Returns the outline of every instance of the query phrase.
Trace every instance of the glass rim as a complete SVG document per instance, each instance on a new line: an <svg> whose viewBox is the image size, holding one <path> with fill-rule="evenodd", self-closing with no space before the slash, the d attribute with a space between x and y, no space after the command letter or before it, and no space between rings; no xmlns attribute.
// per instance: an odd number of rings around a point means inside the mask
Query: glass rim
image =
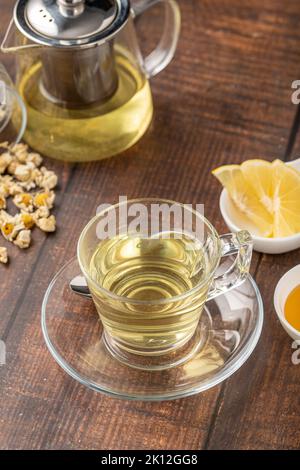
<svg viewBox="0 0 300 470"><path fill-rule="evenodd" d="M159 299L151 301L143 300L134 300L124 296L120 296L103 287L99 284L90 276L89 272L85 269L84 264L81 258L80 249L84 239L89 230L99 218L112 209L116 210L116 209L125 204L142 203L151 202L173 204L184 207L184 203L179 203L173 200L156 198L152 198L141 198L129 199L125 201L113 204L109 208L103 209L100 213L95 215L84 227L79 237L77 245L77 257L80 268L87 281L94 286L95 290L101 291L105 296L112 300L124 303L138 305L163 305L182 300L190 296L206 284L212 277L218 267L221 255L221 250L220 239L218 233L212 224L201 214L192 208L187 207L188 210L201 219L215 237L218 252L207 277L199 282L195 286L183 293L166 299Z"/></svg>

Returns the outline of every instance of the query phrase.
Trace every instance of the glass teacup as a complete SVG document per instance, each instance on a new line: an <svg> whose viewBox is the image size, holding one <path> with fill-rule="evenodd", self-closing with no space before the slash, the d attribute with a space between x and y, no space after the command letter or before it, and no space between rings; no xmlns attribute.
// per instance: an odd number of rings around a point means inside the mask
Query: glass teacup
<svg viewBox="0 0 300 470"><path fill-rule="evenodd" d="M166 200L141 199L129 201L105 208L87 224L80 237L78 244L78 258L81 269L86 279L104 329L104 341L113 356L130 366L145 369L160 369L172 367L185 361L201 347L201 315L205 302L241 284L248 275L252 252L252 239L247 231L219 236L215 229L203 215L189 206ZM188 221L188 227L182 224L184 213ZM137 213L143 213L143 217L137 217Z"/></svg>

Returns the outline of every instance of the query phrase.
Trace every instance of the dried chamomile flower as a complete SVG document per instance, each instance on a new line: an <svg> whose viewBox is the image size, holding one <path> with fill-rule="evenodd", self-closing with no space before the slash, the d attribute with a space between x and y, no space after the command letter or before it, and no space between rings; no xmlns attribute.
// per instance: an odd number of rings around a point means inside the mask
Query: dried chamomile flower
<svg viewBox="0 0 300 470"><path fill-rule="evenodd" d="M10 175L14 175L17 167L20 165L16 160L14 160L8 165L7 170L7 171Z"/></svg>
<svg viewBox="0 0 300 470"><path fill-rule="evenodd" d="M6 185L5 185L0 182L0 197L5 198L9 195L8 189Z"/></svg>
<svg viewBox="0 0 300 470"><path fill-rule="evenodd" d="M7 175L3 176L0 176L0 195L5 198L7 198L8 197L10 193L9 190L11 183L11 177Z"/></svg>
<svg viewBox="0 0 300 470"><path fill-rule="evenodd" d="M13 199L14 204L19 208L27 212L32 212L33 210L33 198L31 194L29 193L19 193L21 194L16 194Z"/></svg>
<svg viewBox="0 0 300 470"><path fill-rule="evenodd" d="M9 172L11 167L12 167L12 171L11 172L18 181L26 181L30 178L31 174L31 169L27 167L27 165L14 162L12 163L15 163L15 167L14 168L11 164L8 170Z"/></svg>
<svg viewBox="0 0 300 470"><path fill-rule="evenodd" d="M13 220L14 218L4 210L0 210L0 225L2 225Z"/></svg>
<svg viewBox="0 0 300 470"><path fill-rule="evenodd" d="M6 264L8 261L8 257L7 248L5 247L0 247L0 263Z"/></svg>
<svg viewBox="0 0 300 470"><path fill-rule="evenodd" d="M9 152L5 152L0 155L0 174L3 174L11 163L12 163L13 159L13 158Z"/></svg>
<svg viewBox="0 0 300 470"><path fill-rule="evenodd" d="M34 198L33 203L34 201L34 206L37 208L44 207L48 207L46 208L51 209L53 206L55 198L55 195L53 191L48 191L44 192L40 192L35 195Z"/></svg>
<svg viewBox="0 0 300 470"><path fill-rule="evenodd" d="M15 153L15 157L16 157L18 163L25 164L26 164L27 160L28 153L26 149L20 149Z"/></svg>
<svg viewBox="0 0 300 470"><path fill-rule="evenodd" d="M40 206L36 211L32 213L33 218L35 222L35 224L37 220L43 218L48 218L50 214L50 210L45 206Z"/></svg>
<svg viewBox="0 0 300 470"><path fill-rule="evenodd" d="M8 222L8 221L1 225L1 230L2 234L6 240L11 241L13 240L18 232L18 230L16 230L16 227L14 223L12 222Z"/></svg>
<svg viewBox="0 0 300 470"><path fill-rule="evenodd" d="M33 215L27 212L23 212L16 214L11 220L15 225L18 230L19 231L25 229L31 229L34 225L35 224L34 220Z"/></svg>
<svg viewBox="0 0 300 470"><path fill-rule="evenodd" d="M15 156L18 162L22 164L26 164L28 160L27 161L28 153L27 149L23 148L25 149L20 149L15 152Z"/></svg>
<svg viewBox="0 0 300 470"><path fill-rule="evenodd" d="M17 165L15 170L14 175L17 180L22 182L26 182L32 179L32 172L35 168L34 164L31 162L29 162L25 164L19 164Z"/></svg>
<svg viewBox="0 0 300 470"><path fill-rule="evenodd" d="M8 214L6 215L8 216L4 222L1 226L1 230L2 234L8 241L12 241L16 237L19 232L25 228L23 221L21 217L21 214L16 214L15 216L11 216Z"/></svg>
<svg viewBox="0 0 300 470"><path fill-rule="evenodd" d="M0 164L0 230L5 239L13 243L20 248L26 248L30 246L31 240L31 229L36 225L45 232L53 232L56 228L56 218L49 213L54 204L55 196L53 189L57 183L57 178L56 174L45 167L40 167L43 160L41 156L37 153L28 151L28 146L24 144L20 144L10 145L7 141L0 145ZM15 205L20 211L14 217L5 210L8 197L13 197L13 201ZM37 186L42 190L34 194L31 190ZM5 254L3 250L3 255L5 260Z"/></svg>
<svg viewBox="0 0 300 470"><path fill-rule="evenodd" d="M28 145L23 143L16 143L18 144L11 145L10 148L11 152L19 159L20 155L22 159L22 156L24 154L28 155Z"/></svg>
<svg viewBox="0 0 300 470"><path fill-rule="evenodd" d="M11 152L15 154L19 151L26 150L28 149L28 145L24 143L14 143L16 144L11 144L10 147Z"/></svg>
<svg viewBox="0 0 300 470"><path fill-rule="evenodd" d="M30 191L32 189L36 188L37 184L36 183L36 179L40 176L40 172L41 173L39 169L34 167L31 171L30 177L28 180L20 182L20 184L26 191ZM28 163L28 165L32 165L30 164Z"/></svg>
<svg viewBox="0 0 300 470"><path fill-rule="evenodd" d="M24 229L26 230L21 230L18 234L16 238L13 242L13 243L19 247L19 248L24 249L28 248L30 246L31 238L31 232L32 231Z"/></svg>
<svg viewBox="0 0 300 470"><path fill-rule="evenodd" d="M4 175L0 175L0 183L4 184L8 184L12 182L13 181L13 177L10 175L6 174Z"/></svg>
<svg viewBox="0 0 300 470"><path fill-rule="evenodd" d="M14 196L16 195L24 192L24 188L19 184L14 182L11 182L9 185L9 194L10 196Z"/></svg>
<svg viewBox="0 0 300 470"><path fill-rule="evenodd" d="M36 223L37 225L42 231L47 232L54 232L56 228L56 220L54 215L51 215L51 216L47 218L43 218L37 219Z"/></svg>
<svg viewBox="0 0 300 470"><path fill-rule="evenodd" d="M31 180L35 182L36 184L36 180L41 174L41 170L38 168L34 166L31 173ZM32 162L28 162L27 165L36 165Z"/></svg>
<svg viewBox="0 0 300 470"><path fill-rule="evenodd" d="M27 162L31 162L37 167L38 167L42 164L43 160L43 158L38 153L30 152L27 156Z"/></svg>
<svg viewBox="0 0 300 470"><path fill-rule="evenodd" d="M22 213L20 216L23 224L26 229L32 229L35 224L35 220L33 216L33 214L26 213Z"/></svg>
<svg viewBox="0 0 300 470"><path fill-rule="evenodd" d="M0 148L8 149L9 147L9 142L7 141L2 142L0 144Z"/></svg>
<svg viewBox="0 0 300 470"><path fill-rule="evenodd" d="M48 190L53 189L57 184L58 180L57 176L52 170L48 170L44 167L41 167L40 171L41 173L35 180L38 186L43 189Z"/></svg>
<svg viewBox="0 0 300 470"><path fill-rule="evenodd" d="M32 189L36 188L36 184L35 181L30 179L26 182L21 182L20 184L23 189L23 190L30 191Z"/></svg>
<svg viewBox="0 0 300 470"><path fill-rule="evenodd" d="M5 200L9 195L9 189L7 185L0 182L0 197L4 198Z"/></svg>
<svg viewBox="0 0 300 470"><path fill-rule="evenodd" d="M6 198L0 194L0 209L6 209Z"/></svg>

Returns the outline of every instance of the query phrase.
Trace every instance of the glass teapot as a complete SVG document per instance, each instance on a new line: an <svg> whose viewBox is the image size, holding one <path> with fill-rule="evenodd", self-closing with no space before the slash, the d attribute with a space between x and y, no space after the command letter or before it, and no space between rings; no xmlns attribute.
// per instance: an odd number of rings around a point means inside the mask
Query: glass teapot
<svg viewBox="0 0 300 470"><path fill-rule="evenodd" d="M151 91L148 79L163 70L174 57L180 30L180 12L176 0L71 0L18 0L14 9L14 14L1 47L1 51L15 53L17 58L17 69L16 86L27 108L28 122L24 138L32 148L47 156L68 161L84 161L104 159L128 148L140 139L147 129L152 119L153 107ZM156 49L145 58L141 54L135 30L134 19L157 3L165 4L165 23L161 39Z"/></svg>

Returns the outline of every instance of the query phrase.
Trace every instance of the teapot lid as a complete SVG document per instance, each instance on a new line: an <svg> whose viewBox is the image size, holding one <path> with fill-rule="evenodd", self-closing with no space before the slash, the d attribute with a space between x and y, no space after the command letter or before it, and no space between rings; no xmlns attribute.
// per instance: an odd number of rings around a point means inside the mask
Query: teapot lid
<svg viewBox="0 0 300 470"><path fill-rule="evenodd" d="M127 20L130 9L129 0L19 0L15 6L14 15L14 20L18 28L23 34L34 42L45 45L61 47L80 46L85 46L104 41L117 33Z"/></svg>

